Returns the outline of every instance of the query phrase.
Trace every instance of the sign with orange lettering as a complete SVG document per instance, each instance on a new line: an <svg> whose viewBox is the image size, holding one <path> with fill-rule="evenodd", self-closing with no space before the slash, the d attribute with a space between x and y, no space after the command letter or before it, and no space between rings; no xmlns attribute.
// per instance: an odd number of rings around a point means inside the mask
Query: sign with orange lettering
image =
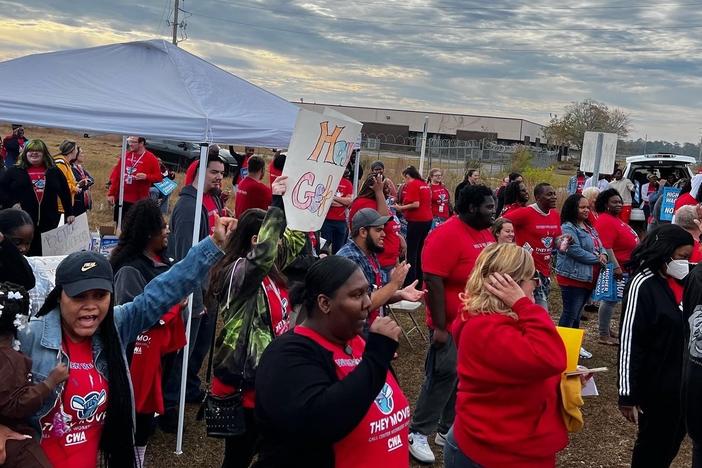
<svg viewBox="0 0 702 468"><path fill-rule="evenodd" d="M343 114L336 113L329 115L302 109L298 115L295 128L287 154L283 175L288 176L288 187L284 199L288 228L306 232L320 230L352 152L357 146L362 124L351 119L345 120Z"/></svg>

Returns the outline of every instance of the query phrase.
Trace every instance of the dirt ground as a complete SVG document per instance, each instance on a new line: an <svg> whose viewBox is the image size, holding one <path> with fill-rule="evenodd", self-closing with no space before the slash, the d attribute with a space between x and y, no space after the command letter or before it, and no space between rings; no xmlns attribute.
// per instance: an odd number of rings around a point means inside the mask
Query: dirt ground
<svg viewBox="0 0 702 468"><path fill-rule="evenodd" d="M593 353L593 358L585 363L589 367L608 367L611 371L596 375L596 382L600 393L599 397L587 397L584 408L585 426L582 432L571 435L569 446L559 454L558 467L625 467L629 465L636 428L622 417L617 408L616 379L617 351L615 347L598 345L596 315L592 315L589 321L582 323L586 329L585 347ZM203 423L195 421L196 406L188 405L186 409L185 435L182 455L175 455L176 440L174 435L155 432L147 451L147 466L155 468L186 467L220 467L223 453L223 443L219 440L206 438ZM88 138L62 131L28 128L26 134L31 138L43 138L54 152L63 138L75 138L87 156L86 166L97 180L93 190L95 206L89 217L92 227L110 223L111 211L105 201L104 183L119 154L122 139L115 136L92 136ZM411 337L414 349L402 338L400 343L399 358L395 365L403 389L411 401L415 402L423 377L423 368L426 345L415 332ZM691 454L691 445L687 439L673 465L680 468L690 466ZM553 319L557 321L561 308L560 293L556 285L551 294L550 303ZM437 457L436 467L442 465L441 450L435 450ZM409 329L409 318L400 316L400 323ZM4 135L10 132L8 127L0 127ZM414 312L418 318L424 313ZM176 202L172 198L171 207Z"/></svg>

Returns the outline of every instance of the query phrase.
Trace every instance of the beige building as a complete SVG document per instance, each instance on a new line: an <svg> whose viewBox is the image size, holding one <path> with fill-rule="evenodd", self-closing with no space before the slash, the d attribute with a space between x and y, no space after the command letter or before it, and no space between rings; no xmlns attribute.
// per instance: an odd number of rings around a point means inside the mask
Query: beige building
<svg viewBox="0 0 702 468"><path fill-rule="evenodd" d="M303 108L320 112L326 107L333 109L363 123L363 134L368 137L389 136L396 138L412 138L423 132L425 117L428 117L428 134L434 138L464 140L492 140L502 144L522 143L536 145L546 144L543 132L543 125L522 119L459 114L352 106L317 104L293 102Z"/></svg>

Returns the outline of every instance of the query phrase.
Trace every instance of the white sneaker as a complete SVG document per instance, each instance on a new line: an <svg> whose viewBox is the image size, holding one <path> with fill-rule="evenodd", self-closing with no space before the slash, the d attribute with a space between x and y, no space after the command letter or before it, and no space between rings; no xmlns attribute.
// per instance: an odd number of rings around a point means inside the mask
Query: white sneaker
<svg viewBox="0 0 702 468"><path fill-rule="evenodd" d="M422 463L435 463L435 457L427 441L427 436L417 433L409 433L409 450L411 455L417 460Z"/></svg>
<svg viewBox="0 0 702 468"><path fill-rule="evenodd" d="M585 349L582 347L581 346L579 354L580 358L587 359L593 358L592 357L593 355Z"/></svg>
<svg viewBox="0 0 702 468"><path fill-rule="evenodd" d="M435 439L435 443L437 446L444 447L446 440L446 438L447 434L441 433L437 431Z"/></svg>

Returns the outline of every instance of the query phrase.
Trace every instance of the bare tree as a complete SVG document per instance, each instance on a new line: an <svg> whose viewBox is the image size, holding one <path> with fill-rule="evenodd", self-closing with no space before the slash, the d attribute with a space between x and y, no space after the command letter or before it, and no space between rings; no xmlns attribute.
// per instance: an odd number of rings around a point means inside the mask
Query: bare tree
<svg viewBox="0 0 702 468"><path fill-rule="evenodd" d="M609 109L607 105L590 99L580 102L575 102L565 108L565 114L560 118L554 117L544 129L545 136L550 144L559 145L566 145L580 149L582 145L585 131L593 131L615 133L621 138L626 138L631 130L630 116L620 109Z"/></svg>

